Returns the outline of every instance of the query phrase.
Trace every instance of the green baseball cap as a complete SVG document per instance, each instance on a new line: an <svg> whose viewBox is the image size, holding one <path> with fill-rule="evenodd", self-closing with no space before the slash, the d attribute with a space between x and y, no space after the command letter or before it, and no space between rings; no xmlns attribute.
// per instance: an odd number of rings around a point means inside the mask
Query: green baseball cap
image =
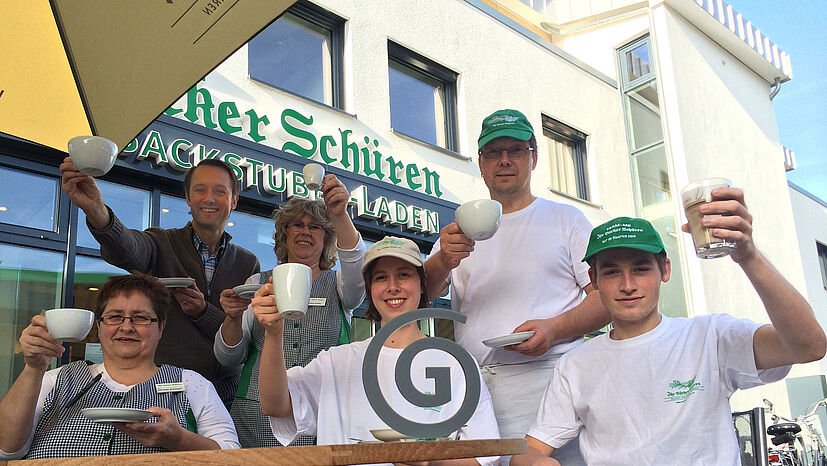
<svg viewBox="0 0 827 466"><path fill-rule="evenodd" d="M526 116L522 113L516 110L508 109L505 109L494 112L483 120L481 132L478 141L478 147L481 148L494 139L501 137L511 137L520 140L525 141L529 140L534 133L533 129Z"/></svg>
<svg viewBox="0 0 827 466"><path fill-rule="evenodd" d="M628 248L641 250L657 254L665 250L660 236L651 223L644 219L627 217L618 217L594 228L591 233L584 261L586 261L597 253L614 248Z"/></svg>

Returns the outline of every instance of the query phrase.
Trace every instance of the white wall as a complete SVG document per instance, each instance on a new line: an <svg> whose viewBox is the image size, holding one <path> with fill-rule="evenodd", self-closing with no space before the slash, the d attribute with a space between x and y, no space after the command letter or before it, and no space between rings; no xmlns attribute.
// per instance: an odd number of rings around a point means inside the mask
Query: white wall
<svg viewBox="0 0 827 466"><path fill-rule="evenodd" d="M464 1L426 0L414 2L391 0L379 3L366 0L323 0L315 3L347 19L345 57L346 111L357 117L345 115L254 82L247 78L247 48L243 47L208 76L205 86L216 96L249 102L272 119L279 116L285 105L313 114L316 119L332 126L348 124L376 134L384 146L404 162L439 168L444 199L459 202L489 196L476 165L477 138L482 119L493 111L502 108L516 108L527 115L537 133L541 135L541 114L545 114L588 134L588 166L593 205L559 196L549 191L550 180L548 160L541 159L532 179L534 194L578 206L596 224L614 216L634 214L634 207L620 96L617 89L561 58ZM388 79L387 43L390 39L459 73L458 98L460 153L473 159L463 160L394 134L391 130Z"/></svg>
<svg viewBox="0 0 827 466"><path fill-rule="evenodd" d="M823 200L818 200L795 186L790 186L789 189L800 248L801 259L805 275L806 287L806 296L818 319L823 328L827 328L827 291L823 282L816 244L817 241L827 246L827 207ZM821 373L827 373L827 358L820 361L820 369Z"/></svg>
<svg viewBox="0 0 827 466"><path fill-rule="evenodd" d="M735 185L744 189L747 205L754 218L754 239L759 248L798 290L805 292L804 273L799 255L789 253L799 249L772 104L768 97L768 86L766 82L666 5L653 6L650 14L657 58L659 83L664 115L668 154L671 156L678 188L695 179L712 176L723 176L731 179ZM696 314L724 312L761 322L769 322L761 301L738 266L729 259L702 260L684 253L688 284ZM783 381L767 387L737 393L732 400L734 409L746 409L759 405L762 397L770 398L782 409L786 409L786 391ZM818 363L795 366L790 376L818 374ZM683 251L691 251L691 240L686 234Z"/></svg>
<svg viewBox="0 0 827 466"><path fill-rule="evenodd" d="M628 42L631 37L637 36L649 29L649 19L647 13L643 12L638 16L621 21L614 22L604 27L569 36L564 36L559 42L560 47L569 53L603 73L617 80L617 54L614 47Z"/></svg>

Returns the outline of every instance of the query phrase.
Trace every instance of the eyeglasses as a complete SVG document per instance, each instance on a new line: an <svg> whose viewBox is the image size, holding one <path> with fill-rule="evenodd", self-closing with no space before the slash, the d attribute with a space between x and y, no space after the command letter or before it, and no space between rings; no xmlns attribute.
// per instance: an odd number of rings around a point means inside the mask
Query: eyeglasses
<svg viewBox="0 0 827 466"><path fill-rule="evenodd" d="M291 222L286 224L287 229L292 229L298 231L303 230L306 228L312 233L324 232L324 226L317 224L307 224L300 222Z"/></svg>
<svg viewBox="0 0 827 466"><path fill-rule="evenodd" d="M159 320L158 318L137 314L139 315L126 316L118 314L103 315L98 319L106 325L121 325L126 319L130 320L132 324L137 326L148 325Z"/></svg>
<svg viewBox="0 0 827 466"><path fill-rule="evenodd" d="M507 149L500 149L492 148L480 150L479 155L486 160L496 160L500 159L503 152L507 152L510 159L518 160L530 154L535 149L531 147L519 146L515 146Z"/></svg>

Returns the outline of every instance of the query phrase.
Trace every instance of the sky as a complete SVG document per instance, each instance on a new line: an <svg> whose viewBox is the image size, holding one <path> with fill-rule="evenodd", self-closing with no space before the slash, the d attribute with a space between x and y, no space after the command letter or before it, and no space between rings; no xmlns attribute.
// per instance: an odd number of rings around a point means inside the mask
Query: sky
<svg viewBox="0 0 827 466"><path fill-rule="evenodd" d="M788 54L792 63L793 79L781 85L780 93L773 100L775 110L780 142L795 153L797 169L787 172L787 179L827 203L827 44L827 0L725 0L773 42Z"/></svg>

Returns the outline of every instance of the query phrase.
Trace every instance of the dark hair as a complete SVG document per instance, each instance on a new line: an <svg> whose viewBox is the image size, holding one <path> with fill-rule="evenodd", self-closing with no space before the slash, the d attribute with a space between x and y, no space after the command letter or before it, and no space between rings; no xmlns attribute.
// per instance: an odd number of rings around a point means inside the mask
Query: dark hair
<svg viewBox="0 0 827 466"><path fill-rule="evenodd" d="M184 191L186 199L189 199L189 193L193 175L197 168L203 166L211 166L223 169L227 172L231 180L232 195L234 196L238 194L240 189L239 186L239 179L232 166L222 160L209 158L201 160L197 165L195 165L186 171L184 182Z"/></svg>
<svg viewBox="0 0 827 466"><path fill-rule="evenodd" d="M660 271L661 276L663 275L667 258L667 254L665 250L664 250L659 253L652 253L654 256ZM593 281L596 282L598 274L596 267L597 258L600 254L599 252L591 257L586 261L590 268L594 270L593 275Z"/></svg>
<svg viewBox="0 0 827 466"><path fill-rule="evenodd" d="M96 320L100 319L109 301L116 296L129 295L135 292L139 292L148 298L159 321L159 326L166 321L171 299L169 291L153 276L139 272L135 272L129 275L109 277L106 282L101 288L94 309Z"/></svg>
<svg viewBox="0 0 827 466"><path fill-rule="evenodd" d="M328 270L334 267L338 258L338 254L336 245L337 239L334 223L328 218L327 205L321 200L312 200L296 197L292 197L285 206L275 211L273 218L275 222L275 231L273 235L275 253L279 263L288 263L288 250L286 246L287 224L299 220L305 216L309 217L310 222L322 225L325 232L324 247L320 257L319 266L321 270Z"/></svg>
<svg viewBox="0 0 827 466"><path fill-rule="evenodd" d="M367 308L363 317L373 322L381 322L381 315L375 306L371 294L371 278L373 270L381 257L372 261L368 268L364 271L363 276L365 284L367 299ZM427 280L424 268L420 266L416 268L420 282L421 294L420 300L417 308L424 308L429 306L427 287ZM391 256L383 256L386 257L393 257Z"/></svg>

